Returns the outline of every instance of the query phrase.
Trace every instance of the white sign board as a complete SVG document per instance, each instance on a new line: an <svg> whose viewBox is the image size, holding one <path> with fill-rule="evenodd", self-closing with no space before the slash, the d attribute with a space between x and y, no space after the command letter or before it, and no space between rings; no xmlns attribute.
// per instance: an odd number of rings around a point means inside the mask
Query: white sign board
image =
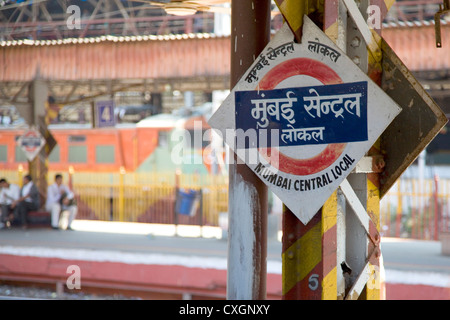
<svg viewBox="0 0 450 320"><path fill-rule="evenodd" d="M24 152L26 156L29 161L33 161L42 148L46 144L45 140L37 129L32 128L27 131L19 138L17 142L18 144Z"/></svg>
<svg viewBox="0 0 450 320"><path fill-rule="evenodd" d="M370 148L385 129L402 109L365 74L305 15L302 44L295 43L293 34L286 24L275 36L240 80L221 106L208 122L231 148L304 224L308 223Z"/></svg>

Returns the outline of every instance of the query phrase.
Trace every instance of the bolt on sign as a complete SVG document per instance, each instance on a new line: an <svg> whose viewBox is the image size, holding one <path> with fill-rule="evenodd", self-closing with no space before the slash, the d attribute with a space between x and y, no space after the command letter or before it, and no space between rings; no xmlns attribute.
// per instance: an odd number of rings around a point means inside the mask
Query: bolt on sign
<svg viewBox="0 0 450 320"><path fill-rule="evenodd" d="M294 35L286 23L254 62L209 121L211 125L244 163L263 181L305 225L338 187L402 109L348 58L309 18L304 16L302 43L294 43Z"/></svg>
<svg viewBox="0 0 450 320"><path fill-rule="evenodd" d="M31 163L37 155L44 146L46 142L38 130L31 128L22 135L18 139L17 143L21 148L24 152L27 158Z"/></svg>

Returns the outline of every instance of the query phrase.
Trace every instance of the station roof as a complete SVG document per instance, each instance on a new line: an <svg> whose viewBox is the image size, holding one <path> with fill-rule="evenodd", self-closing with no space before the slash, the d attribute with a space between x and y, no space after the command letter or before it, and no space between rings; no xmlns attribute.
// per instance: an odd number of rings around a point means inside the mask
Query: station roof
<svg viewBox="0 0 450 320"><path fill-rule="evenodd" d="M190 34L186 35L150 36L129 36L125 37L107 36L88 38L57 40L17 40L0 42L0 82L19 82L30 81L35 78L37 73L45 79L70 81L83 80L128 79L172 79L228 76L230 71L230 52L231 42L229 37L219 37L212 34ZM441 24L443 48L436 48L434 22L426 22L390 23L384 24L382 35L405 64L411 71L434 70L441 71L450 69L450 23L443 19Z"/></svg>
<svg viewBox="0 0 450 320"><path fill-rule="evenodd" d="M220 76L229 74L230 47L229 38L215 36L211 34L191 34L185 35L120 37L106 36L94 38L55 40L17 40L0 42L0 81L29 81L35 78L37 72L44 79L75 81L74 80L133 79L146 79L192 77L205 76Z"/></svg>
<svg viewBox="0 0 450 320"><path fill-rule="evenodd" d="M386 41L409 69L413 71L423 71L430 70L441 71L450 70L450 22L441 19L442 48L436 48L435 31L435 26L434 21L388 23L383 25L382 35Z"/></svg>

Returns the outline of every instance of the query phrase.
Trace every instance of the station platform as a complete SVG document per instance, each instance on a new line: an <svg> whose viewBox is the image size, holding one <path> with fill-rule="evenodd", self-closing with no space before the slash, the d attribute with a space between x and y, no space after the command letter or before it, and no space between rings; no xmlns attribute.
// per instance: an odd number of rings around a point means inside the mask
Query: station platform
<svg viewBox="0 0 450 320"><path fill-rule="evenodd" d="M44 228L26 229L0 229L0 281L17 281L55 284L60 287L66 286L73 271L69 266L76 266L80 269L79 277L82 288L105 288L121 290L121 292L138 292L146 299L222 299L226 298L227 240L222 238L221 228L210 227L182 226L76 220L72 224L73 231L56 230ZM384 260L385 274L386 299L450 299L450 256L441 255L441 242L388 238L383 238L381 245ZM268 240L267 271L267 299L281 299L281 242L277 238Z"/></svg>

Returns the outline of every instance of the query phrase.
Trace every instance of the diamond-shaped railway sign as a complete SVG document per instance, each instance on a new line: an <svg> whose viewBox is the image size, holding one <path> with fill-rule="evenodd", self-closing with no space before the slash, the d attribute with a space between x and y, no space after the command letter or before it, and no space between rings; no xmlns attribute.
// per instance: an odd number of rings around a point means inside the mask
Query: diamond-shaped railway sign
<svg viewBox="0 0 450 320"><path fill-rule="evenodd" d="M33 161L45 144L45 140L37 129L31 128L24 133L18 140L17 143L21 148L24 152L26 156L29 161Z"/></svg>
<svg viewBox="0 0 450 320"><path fill-rule="evenodd" d="M302 43L295 43L293 34L286 24L265 48L209 121L211 127L218 130L224 140L237 155L283 202L305 225L310 220L356 165L402 109L365 74L305 15Z"/></svg>

